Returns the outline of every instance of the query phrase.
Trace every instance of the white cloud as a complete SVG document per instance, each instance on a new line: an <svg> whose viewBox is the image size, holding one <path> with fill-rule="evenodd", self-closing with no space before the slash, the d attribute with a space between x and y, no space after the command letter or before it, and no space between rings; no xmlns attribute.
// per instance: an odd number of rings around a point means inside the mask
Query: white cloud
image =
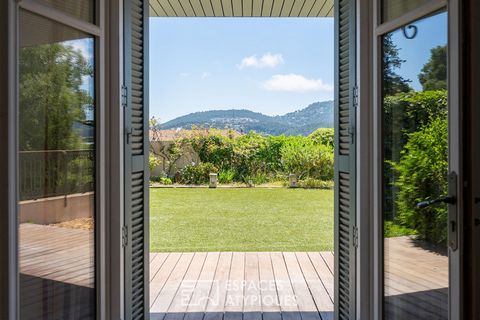
<svg viewBox="0 0 480 320"><path fill-rule="evenodd" d="M301 75L293 74L277 74L279 75L274 75L268 80L262 83L261 86L263 89L271 91L280 91L299 92L316 91L333 92L333 86L325 83L320 79L308 79Z"/></svg>
<svg viewBox="0 0 480 320"><path fill-rule="evenodd" d="M209 77L212 75L208 72L203 72L201 75L201 79L204 79Z"/></svg>
<svg viewBox="0 0 480 320"><path fill-rule="evenodd" d="M189 77L190 75L190 73L184 72L182 73L180 73L179 76L182 77Z"/></svg>
<svg viewBox="0 0 480 320"><path fill-rule="evenodd" d="M258 59L256 55L254 55L243 58L239 66L238 65L239 69L242 69L246 67L264 68L268 67L269 68L274 68L284 62L283 56L280 54L275 54L267 53Z"/></svg>

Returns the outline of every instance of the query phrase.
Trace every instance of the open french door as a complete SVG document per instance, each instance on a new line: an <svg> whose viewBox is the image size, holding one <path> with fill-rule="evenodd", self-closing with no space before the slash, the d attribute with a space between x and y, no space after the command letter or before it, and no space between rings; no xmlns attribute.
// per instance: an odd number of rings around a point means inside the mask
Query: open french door
<svg viewBox="0 0 480 320"><path fill-rule="evenodd" d="M376 100L375 107L377 118L376 132L378 136L376 172L378 178L375 190L378 194L377 208L376 254L379 258L376 273L376 318L388 320L407 319L460 319L461 301L460 256L463 248L461 231L463 227L462 214L462 183L461 152L462 148L459 94L459 54L458 1L401 1L383 0L377 10L378 24L375 31L376 41Z"/></svg>
<svg viewBox="0 0 480 320"><path fill-rule="evenodd" d="M124 110L124 186L124 225L122 231L124 254L124 275L125 319L149 319L149 292L148 269L149 265L148 208L149 199L148 194L149 181L148 162L149 145L148 134L148 64L147 60L148 52L148 0L124 0L124 85L122 89L122 102Z"/></svg>

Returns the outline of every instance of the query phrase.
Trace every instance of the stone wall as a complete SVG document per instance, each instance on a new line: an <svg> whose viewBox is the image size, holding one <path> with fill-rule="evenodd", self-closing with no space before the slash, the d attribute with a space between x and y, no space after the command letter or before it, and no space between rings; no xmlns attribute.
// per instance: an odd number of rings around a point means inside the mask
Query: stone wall
<svg viewBox="0 0 480 320"><path fill-rule="evenodd" d="M65 196L60 196L33 200L21 201L19 204L19 211L20 223L50 224L70 221L75 219L92 217L92 213L94 212L95 199L93 191L88 193L78 194L73 194Z"/></svg>
<svg viewBox="0 0 480 320"><path fill-rule="evenodd" d="M179 171L189 164L195 163L199 163L200 159L196 151L190 146L183 146L182 149L181 155L174 163L170 163L169 155L168 151L173 143L172 141L154 141L150 143L151 148L160 160L160 164L151 172L151 176L162 176L166 175L172 178L178 170Z"/></svg>

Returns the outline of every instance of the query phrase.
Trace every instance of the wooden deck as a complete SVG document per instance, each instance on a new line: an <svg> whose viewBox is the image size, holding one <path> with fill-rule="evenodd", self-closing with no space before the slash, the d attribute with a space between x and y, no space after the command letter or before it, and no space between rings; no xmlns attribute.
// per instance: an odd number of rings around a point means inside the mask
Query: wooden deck
<svg viewBox="0 0 480 320"><path fill-rule="evenodd" d="M193 253L150 253L150 298L152 319L163 320L323 320L333 318L333 254L329 252L197 252ZM68 318L71 308L76 309L75 314L86 316L95 310L87 308L94 305L94 263L92 250L93 236L92 231L30 224L20 225L20 267L21 311L44 315L53 313ZM444 319L448 308L448 260L446 255L407 237L386 239L385 290L385 311L399 319ZM48 296L48 303L39 299L39 295Z"/></svg>
<svg viewBox="0 0 480 320"><path fill-rule="evenodd" d="M257 320L320 320L333 319L333 254L329 252L220 252L197 252L195 253L152 253L150 268L150 303L152 320L228 320L232 319Z"/></svg>
<svg viewBox="0 0 480 320"><path fill-rule="evenodd" d="M409 237L396 237L385 239L385 314L397 319L415 319L419 320L442 319L448 319L448 259L446 252L442 252L421 241L416 241Z"/></svg>
<svg viewBox="0 0 480 320"><path fill-rule="evenodd" d="M93 243L94 239L92 231L84 230L63 228L26 223L21 223L19 236L20 244L19 256L20 260L20 310L22 319L89 319L94 318L95 310L94 267Z"/></svg>

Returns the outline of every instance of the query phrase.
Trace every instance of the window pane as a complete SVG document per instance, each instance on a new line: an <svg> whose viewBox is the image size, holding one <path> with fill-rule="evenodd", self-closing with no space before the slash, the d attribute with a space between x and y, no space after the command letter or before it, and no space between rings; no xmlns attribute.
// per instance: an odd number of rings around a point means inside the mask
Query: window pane
<svg viewBox="0 0 480 320"><path fill-rule="evenodd" d="M95 144L94 39L88 35L22 10L20 16L19 103L19 173L20 179L19 202L19 259L20 281L20 319L95 319L95 251L94 238Z"/></svg>
<svg viewBox="0 0 480 320"><path fill-rule="evenodd" d="M395 0L382 0L382 23L384 23L399 17L404 14L432 0L401 0L403 1Z"/></svg>
<svg viewBox="0 0 480 320"><path fill-rule="evenodd" d="M414 22L383 37L383 187L384 270L384 320L414 319L419 320L448 319L448 297L447 204L439 203L423 208L417 206L419 202L445 197L447 193L448 150L447 59L447 14L443 13Z"/></svg>
<svg viewBox="0 0 480 320"><path fill-rule="evenodd" d="M77 18L91 23L95 23L95 0L40 0L48 5L64 12Z"/></svg>

